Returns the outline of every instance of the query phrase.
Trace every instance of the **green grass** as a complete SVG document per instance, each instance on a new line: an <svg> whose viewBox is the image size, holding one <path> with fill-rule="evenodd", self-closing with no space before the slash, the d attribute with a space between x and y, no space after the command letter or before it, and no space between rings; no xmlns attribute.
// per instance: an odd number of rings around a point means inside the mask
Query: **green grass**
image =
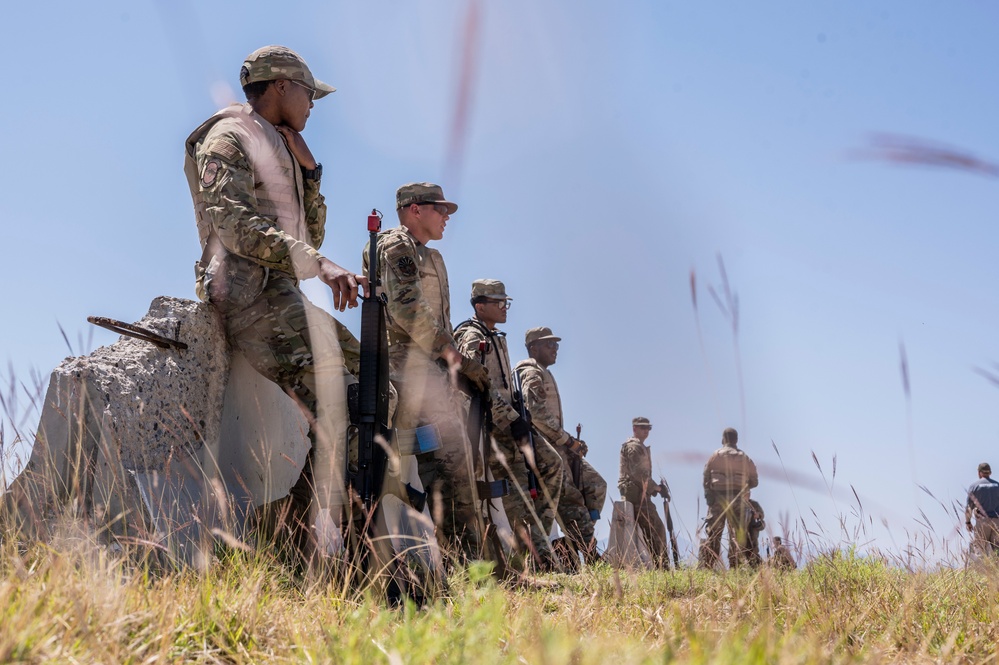
<svg viewBox="0 0 999 665"><path fill-rule="evenodd" d="M768 569L720 574L694 570L628 574L598 564L575 576L549 575L550 587L512 587L498 585L481 564L452 577L447 595L424 608L387 609L382 601L334 581L310 581L296 577L264 553L228 552L205 573L186 572L159 574L114 557L83 538L63 539L19 551L10 543L0 548L0 662L152 663L156 662L281 663L316 662L357 663L656 663L967 662L994 662L999 636L999 575L994 568L909 572L854 554L821 557L795 573L779 574Z"/></svg>

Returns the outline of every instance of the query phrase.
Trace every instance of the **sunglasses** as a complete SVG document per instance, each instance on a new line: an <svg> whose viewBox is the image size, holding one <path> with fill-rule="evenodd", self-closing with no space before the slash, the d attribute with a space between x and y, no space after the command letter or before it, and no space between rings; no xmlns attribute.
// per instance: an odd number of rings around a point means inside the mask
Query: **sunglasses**
<svg viewBox="0 0 999 665"><path fill-rule="evenodd" d="M485 302L496 305L499 308L505 310L509 310L513 301L509 300L487 299Z"/></svg>
<svg viewBox="0 0 999 665"><path fill-rule="evenodd" d="M292 83L306 89L309 95L309 100L314 102L317 90L305 84L295 80L287 79Z"/></svg>
<svg viewBox="0 0 999 665"><path fill-rule="evenodd" d="M434 210L442 216L448 216L448 207L445 205L440 203L426 202L421 203L417 203L417 205L422 206L433 206Z"/></svg>

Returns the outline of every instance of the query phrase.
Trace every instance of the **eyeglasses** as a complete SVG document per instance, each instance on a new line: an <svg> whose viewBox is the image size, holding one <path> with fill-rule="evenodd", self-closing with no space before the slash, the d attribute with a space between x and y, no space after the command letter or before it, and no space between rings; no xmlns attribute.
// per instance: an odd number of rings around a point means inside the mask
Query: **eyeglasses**
<svg viewBox="0 0 999 665"><path fill-rule="evenodd" d="M442 216L449 216L448 207L445 205L440 203L428 202L421 202L416 205L423 206L432 206L436 212Z"/></svg>
<svg viewBox="0 0 999 665"><path fill-rule="evenodd" d="M487 302L495 305L499 308L503 310L509 310L512 305L512 301L505 299L501 300L497 299L488 299Z"/></svg>
<svg viewBox="0 0 999 665"><path fill-rule="evenodd" d="M314 102L317 90L305 84L298 81L291 79L287 79L292 83L306 89L309 95L309 100Z"/></svg>

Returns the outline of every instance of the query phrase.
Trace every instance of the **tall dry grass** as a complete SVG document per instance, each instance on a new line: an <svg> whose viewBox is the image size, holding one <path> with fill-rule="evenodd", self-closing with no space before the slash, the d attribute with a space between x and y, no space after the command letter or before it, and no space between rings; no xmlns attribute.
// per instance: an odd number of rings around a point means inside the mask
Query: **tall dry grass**
<svg viewBox="0 0 999 665"><path fill-rule="evenodd" d="M448 593L420 610L412 605L389 610L380 599L344 586L336 576L323 581L294 575L265 552L225 551L205 573L183 572L156 573L98 546L83 530L68 528L50 543L25 549L8 542L0 552L0 661L126 663L181 662L242 663L270 662L405 663L647 663L677 660L696 663L907 662L994 662L999 635L999 571L990 563L967 569L908 572L882 559L841 553L820 556L795 573L741 570L724 574L688 569L673 572L619 573L600 563L575 576L550 575L550 585L509 588L497 584L483 563L452 575Z"/></svg>

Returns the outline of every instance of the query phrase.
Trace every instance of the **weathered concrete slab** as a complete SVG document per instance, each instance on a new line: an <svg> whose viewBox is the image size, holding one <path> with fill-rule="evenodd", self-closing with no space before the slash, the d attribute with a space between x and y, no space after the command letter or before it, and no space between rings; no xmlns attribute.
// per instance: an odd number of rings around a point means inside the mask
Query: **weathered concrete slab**
<svg viewBox="0 0 999 665"><path fill-rule="evenodd" d="M602 558L615 568L640 569L652 569L652 558L641 530L636 523L633 505L626 501L614 501L608 547Z"/></svg>
<svg viewBox="0 0 999 665"><path fill-rule="evenodd" d="M191 477L190 468L197 468L200 486L207 487L214 473L205 473L201 462L218 443L230 355L221 322L209 306L188 300L160 296L154 300L139 325L165 336L179 338L190 346L187 350L161 349L148 342L126 337L85 357L68 358L52 372L32 453L22 473L14 480L3 499L8 512L27 537L45 537L50 516L67 510L93 521L97 534L150 538L155 532L155 521L136 481L137 474L170 478L175 469Z"/></svg>
<svg viewBox="0 0 999 665"><path fill-rule="evenodd" d="M219 475L229 493L235 535L242 538L241 528L252 508L266 504L286 496L299 477L311 444L307 438L308 424L300 408L280 387L259 375L238 351L231 355L230 373L221 414L222 425L217 448L206 450L206 454L213 453L216 457L204 459L205 467L217 466Z"/></svg>

